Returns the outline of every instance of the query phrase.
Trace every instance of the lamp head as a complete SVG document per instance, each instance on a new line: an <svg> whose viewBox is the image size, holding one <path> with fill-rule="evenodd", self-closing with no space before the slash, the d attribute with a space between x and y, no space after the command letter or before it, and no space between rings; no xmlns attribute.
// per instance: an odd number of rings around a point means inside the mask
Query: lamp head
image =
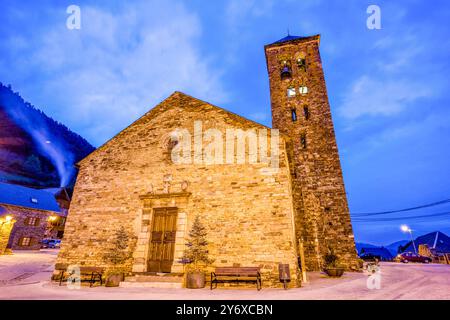
<svg viewBox="0 0 450 320"><path fill-rule="evenodd" d="M400 228L403 232L409 232L412 230L406 225L401 225Z"/></svg>

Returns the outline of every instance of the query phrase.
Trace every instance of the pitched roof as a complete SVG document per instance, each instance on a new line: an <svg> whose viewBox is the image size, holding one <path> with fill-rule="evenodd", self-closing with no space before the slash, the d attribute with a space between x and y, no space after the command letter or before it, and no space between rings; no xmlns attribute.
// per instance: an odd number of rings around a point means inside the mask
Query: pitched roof
<svg viewBox="0 0 450 320"><path fill-rule="evenodd" d="M297 36L289 35L281 39L274 42L272 43L280 43L290 41L295 39L299 39L304 38L306 37Z"/></svg>
<svg viewBox="0 0 450 320"><path fill-rule="evenodd" d="M305 40L320 40L320 35L306 36L298 36L290 35L288 34L287 36L269 44L264 47L269 47L283 44L289 42L293 41L294 42Z"/></svg>
<svg viewBox="0 0 450 320"><path fill-rule="evenodd" d="M12 184L0 183L0 204L9 205L28 208L55 212L59 213L60 209L53 194L49 192L42 190L35 189Z"/></svg>
<svg viewBox="0 0 450 320"><path fill-rule="evenodd" d="M414 240L416 248L420 245L427 245L431 249L433 249L440 253L450 253L450 237L439 231L434 232L430 233L418 237ZM402 252L413 251L415 250L411 241L405 245L406 246L402 248Z"/></svg>
<svg viewBox="0 0 450 320"><path fill-rule="evenodd" d="M183 99L188 100L195 102L199 107L201 106L205 107L206 106L211 107L227 114L231 117L244 121L254 126L257 126L262 128L271 129L271 128L252 120L246 118L242 116L225 109L212 104L203 100L196 98L184 93L179 91L175 91L168 97L152 108L139 118L103 144L77 163L76 166L79 167L83 163L89 159L98 152L120 136L126 133L129 129L143 121L145 121L149 118L154 117L160 113L165 111L168 105L170 107L171 103L177 100Z"/></svg>
<svg viewBox="0 0 450 320"><path fill-rule="evenodd" d="M41 189L54 195L54 197L58 199L61 197L61 198L65 198L66 200L70 201L70 196L68 193L66 188L64 187L61 187L57 188L47 188Z"/></svg>

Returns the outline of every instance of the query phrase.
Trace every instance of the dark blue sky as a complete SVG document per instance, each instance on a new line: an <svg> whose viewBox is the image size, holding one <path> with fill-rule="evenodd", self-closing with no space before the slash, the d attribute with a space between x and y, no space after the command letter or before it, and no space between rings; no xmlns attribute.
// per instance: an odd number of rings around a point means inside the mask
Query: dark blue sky
<svg viewBox="0 0 450 320"><path fill-rule="evenodd" d="M82 135L95 145L100 145L175 90L182 91L270 126L270 99L263 46L285 36L288 27L293 35L321 34L321 51L351 212L357 213L399 209L450 198L450 109L449 85L450 59L450 3L446 1L419 1L309 0L151 1L2 1L0 16L0 81L10 85L26 99ZM398 230L401 223L408 223L416 234L440 230L450 235L450 215L411 220L411 216L450 211L450 204L401 214L380 216L375 218L400 218L392 221L354 221L356 240L384 244L407 237ZM66 9L71 3L81 6L81 30L66 29ZM371 3L381 7L381 30L370 30L366 28L367 8Z"/></svg>

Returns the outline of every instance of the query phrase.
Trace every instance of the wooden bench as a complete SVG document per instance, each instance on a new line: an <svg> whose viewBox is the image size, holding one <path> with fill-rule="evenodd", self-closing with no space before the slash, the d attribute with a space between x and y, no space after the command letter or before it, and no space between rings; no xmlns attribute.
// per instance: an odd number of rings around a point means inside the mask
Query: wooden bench
<svg viewBox="0 0 450 320"><path fill-rule="evenodd" d="M80 282L89 282L91 288L97 280L100 282L100 285L103 285L102 277L104 272L104 268L100 267L79 266L80 274ZM62 282L67 279L74 274L74 271L68 273L66 278L64 279L66 273L68 268L68 264L56 264L54 269L60 271L59 282L60 287ZM87 279L83 279L83 275L88 277Z"/></svg>
<svg viewBox="0 0 450 320"><path fill-rule="evenodd" d="M257 288L258 292L262 287L262 283L260 271L260 267L217 267L214 272L211 272L211 291L214 283L216 289L218 283L232 282L239 282L256 283Z"/></svg>

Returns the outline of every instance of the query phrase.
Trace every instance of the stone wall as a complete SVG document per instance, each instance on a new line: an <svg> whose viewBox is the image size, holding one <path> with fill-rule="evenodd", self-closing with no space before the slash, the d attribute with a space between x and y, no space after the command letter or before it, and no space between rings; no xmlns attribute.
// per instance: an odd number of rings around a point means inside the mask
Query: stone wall
<svg viewBox="0 0 450 320"><path fill-rule="evenodd" d="M185 128L192 133L195 121L201 121L203 131L214 128L224 133L227 128L256 129L268 129L263 126L181 93L175 93L81 162L60 252L57 262L62 263L111 267L102 257L117 228L123 225L133 237L129 247L133 256L124 265L129 272L146 272L153 208L172 206L178 207L178 215L175 248L175 261L171 272L183 272L183 267L178 261L184 249L187 234L196 215L200 216L202 222L208 230L209 252L214 261L213 266L261 266L265 286L278 286L278 263L290 263L292 284L297 286L297 257L294 230L290 175L283 138L280 147L280 167L278 171L271 170L266 163L244 164L175 164L171 161L167 138L175 128ZM251 153L247 147L246 158Z"/></svg>
<svg viewBox="0 0 450 320"><path fill-rule="evenodd" d="M296 218L297 239L304 244L307 270L321 270L323 256L331 246L339 256L342 263L349 268L358 268L356 252L339 157L319 50L319 35L280 43L276 43L265 47L270 84L272 116L273 128L279 128L282 133L290 137L290 147L291 171L293 183L293 195ZM281 78L281 71L285 63L290 67L291 77ZM288 88L295 88L296 96L288 97L287 92ZM306 69L299 66L296 61L301 58L305 59ZM299 93L300 86L307 86L307 93ZM296 115L296 119L291 115L294 111Z"/></svg>
<svg viewBox="0 0 450 320"><path fill-rule="evenodd" d="M6 222L5 218L0 216L0 255L4 254L7 248L7 244L8 244L11 232L14 225L15 220L7 221Z"/></svg>
<svg viewBox="0 0 450 320"><path fill-rule="evenodd" d="M1 205L7 209L7 214L13 216L14 220L16 221L10 235L8 243L8 248L15 250L39 250L41 246L41 242L45 235L48 222L48 217L54 213L47 211L5 205ZM30 245L24 246L20 245L20 239L23 237L27 237L31 238ZM29 218L35 218L40 219L36 225L28 225L25 221Z"/></svg>

